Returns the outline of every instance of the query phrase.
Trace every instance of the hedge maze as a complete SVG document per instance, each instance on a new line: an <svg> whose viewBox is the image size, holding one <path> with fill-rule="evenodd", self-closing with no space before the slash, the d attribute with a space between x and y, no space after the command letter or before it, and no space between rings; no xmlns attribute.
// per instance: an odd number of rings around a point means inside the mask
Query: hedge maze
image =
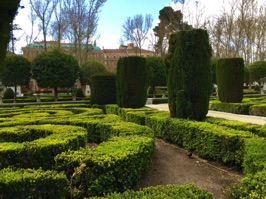
<svg viewBox="0 0 266 199"><path fill-rule="evenodd" d="M123 121L119 116L110 114L108 115L104 114L102 109L96 108L88 108L86 104L64 105L42 105L5 108L1 108L0 121L0 198L82 198L92 196L98 196L116 191L123 191L135 187L150 164L155 146L153 136L153 130L148 127L128 122ZM97 143L98 147L90 148L87 143L92 142Z"/></svg>

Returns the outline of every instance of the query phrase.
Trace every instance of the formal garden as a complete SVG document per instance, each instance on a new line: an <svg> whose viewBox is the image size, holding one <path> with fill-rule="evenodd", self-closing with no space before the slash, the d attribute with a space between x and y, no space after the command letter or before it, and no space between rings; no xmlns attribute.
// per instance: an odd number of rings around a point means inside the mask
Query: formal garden
<svg viewBox="0 0 266 199"><path fill-rule="evenodd" d="M151 70L149 65L153 61L139 56L124 57L119 59L116 74L102 73L92 76L90 80L91 94L89 99L80 96L80 101L58 103L60 96L57 88L71 87L77 78L78 65L76 61L70 56L57 51L40 54L32 63L31 70L39 85L54 88L54 103L5 103L0 105L0 198L6 199L15 198L197 198L213 198L212 193L192 184L173 185L150 187L139 189L139 183L150 167L155 149L155 139L162 139L183 148L204 159L217 162L242 173L244 177L239 183L230 186L230 198L248 198L257 199L266 197L266 172L265 168L266 156L266 127L258 125L216 118L206 117L209 109L220 110L237 113L265 116L265 106L260 105L265 101L265 97L249 98L243 98L244 68L244 62L242 58L225 58L217 60L216 71L218 89L218 99L210 100L213 90L212 86L211 49L206 30L194 29L189 31L181 31L172 35L169 44L169 51L164 61L167 80L167 91L170 113L146 107L148 88L158 85L151 85ZM65 70L74 70L68 72L68 80L65 75ZM153 87L151 94L156 95Z"/></svg>

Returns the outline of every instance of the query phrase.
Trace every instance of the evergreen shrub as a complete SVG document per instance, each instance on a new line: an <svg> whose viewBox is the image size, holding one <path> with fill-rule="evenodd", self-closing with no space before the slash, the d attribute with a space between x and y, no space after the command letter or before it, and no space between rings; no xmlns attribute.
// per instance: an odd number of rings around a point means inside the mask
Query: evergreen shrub
<svg viewBox="0 0 266 199"><path fill-rule="evenodd" d="M117 103L119 107L132 108L139 108L145 106L147 98L147 91L149 83L149 69L146 63L146 59L142 57L136 56L132 56L128 57L124 57L119 59L117 65L117 77L116 81L117 87Z"/></svg>
<svg viewBox="0 0 266 199"><path fill-rule="evenodd" d="M51 170L44 171L40 169L36 170L30 169L19 169L15 170L10 168L6 168L0 171L0 198L2 199L21 198L19 199L40 198L66 198L69 194L67 187L68 187L68 181L65 174L63 172L59 173L55 171L49 171Z"/></svg>
<svg viewBox="0 0 266 199"><path fill-rule="evenodd" d="M244 62L243 58L223 58L218 60L216 70L218 93L219 100L222 102L233 102L231 103L241 102L243 98L243 94L244 72Z"/></svg>
<svg viewBox="0 0 266 199"><path fill-rule="evenodd" d="M100 74L92 76L91 85L91 90L90 103L93 104L97 104L101 105L108 104L116 104L116 78L115 74Z"/></svg>
<svg viewBox="0 0 266 199"><path fill-rule="evenodd" d="M123 199L141 199L139 198L152 199L158 198L160 199L185 198L212 199L212 193L211 193L196 186L191 184L185 184L181 185L167 185L165 186L161 185L149 187L144 188L138 191L130 190L125 191L127 192L121 193L115 193L109 194L104 197L91 197L91 199Z"/></svg>
<svg viewBox="0 0 266 199"><path fill-rule="evenodd" d="M76 97L81 98L83 98L85 96L83 90L81 88L77 88L76 93Z"/></svg>
<svg viewBox="0 0 266 199"><path fill-rule="evenodd" d="M13 90L14 89L9 88L8 87L4 93L3 98L6 99L14 99L15 94Z"/></svg>
<svg viewBox="0 0 266 199"><path fill-rule="evenodd" d="M210 64L211 54L211 45L210 47L207 31L199 29L195 29L188 31L181 31L174 34L169 42L169 46L173 47L168 49L171 55L170 66L168 70L168 96L170 113L171 117L175 117L202 121L206 116L208 112L209 100L212 91L211 70Z"/></svg>

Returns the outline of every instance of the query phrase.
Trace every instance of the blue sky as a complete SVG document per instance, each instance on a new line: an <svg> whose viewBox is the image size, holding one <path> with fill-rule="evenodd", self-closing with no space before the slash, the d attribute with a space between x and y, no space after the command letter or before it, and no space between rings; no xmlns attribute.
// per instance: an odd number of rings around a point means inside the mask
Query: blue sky
<svg viewBox="0 0 266 199"><path fill-rule="evenodd" d="M152 14L154 20L158 21L159 11L162 9L168 4L172 2L169 0L107 0L107 1L102 10L100 17L98 29L101 37L98 43L100 47L104 46L104 48L117 48L119 45L119 39L122 34L122 27L127 17L132 17L135 15L140 14L144 16L147 14ZM111 39L113 41L107 41Z"/></svg>
<svg viewBox="0 0 266 199"><path fill-rule="evenodd" d="M147 14L151 14L154 19L154 26L159 22L158 18L160 10L167 6L171 5L172 1L170 0L107 0L107 1L102 8L98 25L98 33L100 34L100 38L97 41L97 45L102 48L103 47L106 49L115 49L119 47L119 39L122 34L122 27L127 17L133 17L134 15L141 14L144 16ZM23 31L17 31L16 36L19 37L25 32L29 34L31 30L30 26L30 22L27 15L28 15L30 6L28 4L29 0L21 0L21 5L25 6L25 8L20 10L18 15L16 18L15 23L19 24ZM222 0L198 0L205 6L205 10L213 10L213 7L215 4L217 9L217 3L222 2ZM22 47L26 45L26 42L21 39L22 40L16 43L17 53ZM191 3L189 4L192 9L190 12L194 9L196 0L186 0L186 3ZM182 5L179 3L175 5L180 9L182 8ZM39 40L42 40L42 37L39 37Z"/></svg>

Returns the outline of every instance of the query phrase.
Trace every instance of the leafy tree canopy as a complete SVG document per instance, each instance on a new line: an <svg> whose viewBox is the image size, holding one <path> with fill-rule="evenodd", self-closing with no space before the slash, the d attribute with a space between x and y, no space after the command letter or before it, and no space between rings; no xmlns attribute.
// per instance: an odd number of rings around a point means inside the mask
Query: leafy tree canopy
<svg viewBox="0 0 266 199"><path fill-rule="evenodd" d="M92 76L97 74L106 73L107 71L106 67L101 63L97 61L93 60L89 60L82 64L80 69L81 73L81 83L85 85L90 85L91 83Z"/></svg>
<svg viewBox="0 0 266 199"><path fill-rule="evenodd" d="M248 66L249 70L250 77L251 81L260 81L260 79L266 77L266 61L258 61L254 62Z"/></svg>
<svg viewBox="0 0 266 199"><path fill-rule="evenodd" d="M79 66L77 61L72 55L66 54L57 50L53 50L55 51L46 52L38 55L32 62L32 71L33 77L37 82L39 86L44 87L50 87L54 88L61 87L69 87L73 86L75 82L78 78L79 70Z"/></svg>
<svg viewBox="0 0 266 199"><path fill-rule="evenodd" d="M147 57L146 60L146 62L151 71L150 86L166 86L166 70L164 60L162 57Z"/></svg>
<svg viewBox="0 0 266 199"><path fill-rule="evenodd" d="M165 54L167 49L167 45L170 38L170 35L175 32L182 30L187 30L192 28L188 24L183 22L183 15L180 10L175 11L171 8L173 7L165 6L159 13L159 17L160 21L158 25L153 29L155 34L158 38L158 40L156 44L155 45L156 52L160 54Z"/></svg>
<svg viewBox="0 0 266 199"><path fill-rule="evenodd" d="M25 58L21 56L17 55L6 56L3 66L1 68L1 80L4 85L7 86L27 85L29 83L31 74L30 75L31 66L30 62Z"/></svg>

